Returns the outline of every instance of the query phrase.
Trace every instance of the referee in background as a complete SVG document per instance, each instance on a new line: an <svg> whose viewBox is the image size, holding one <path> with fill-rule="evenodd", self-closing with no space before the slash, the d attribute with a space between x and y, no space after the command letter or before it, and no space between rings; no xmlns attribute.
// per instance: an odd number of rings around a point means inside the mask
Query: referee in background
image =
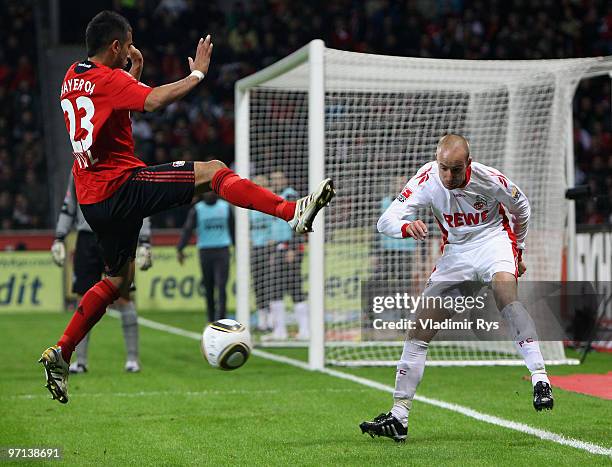
<svg viewBox="0 0 612 467"><path fill-rule="evenodd" d="M202 200L196 203L190 210L182 230L181 238L177 247L177 259L182 265L185 257L183 251L190 239L194 229L196 229L197 245L202 275L202 281L205 291L208 316L208 321L213 322L226 317L227 311L226 307L227 297L226 287L228 280L230 255L229 246L233 244L234 226L234 218L231 205L213 192L208 192L202 195Z"/></svg>

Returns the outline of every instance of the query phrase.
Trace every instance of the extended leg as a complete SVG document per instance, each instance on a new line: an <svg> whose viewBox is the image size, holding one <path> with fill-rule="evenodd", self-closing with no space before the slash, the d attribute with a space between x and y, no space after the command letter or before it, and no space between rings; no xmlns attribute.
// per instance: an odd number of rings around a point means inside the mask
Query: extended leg
<svg viewBox="0 0 612 467"><path fill-rule="evenodd" d="M531 374L531 379L534 390L534 406L538 411L544 408L552 410L553 404L552 391L545 367L544 360L540 348L535 323L522 303L518 301L517 284L514 275L506 272L498 272L493 277L492 285L498 308L503 318L508 325L513 340L518 351L522 356Z"/></svg>
<svg viewBox="0 0 612 467"><path fill-rule="evenodd" d="M320 209L329 203L335 194L332 181L328 179L323 180L317 189L312 193L296 202L288 201L266 189L246 179L242 178L220 161L215 160L211 161L194 163L195 181L195 193L199 194L212 189L222 198L236 206L259 211L286 220L297 233L304 233L311 230L313 221Z"/></svg>
<svg viewBox="0 0 612 467"><path fill-rule="evenodd" d="M51 393L53 398L62 403L68 403L67 388L67 383L70 359L75 347L102 317L106 311L106 307L118 298L120 294L129 294L129 286L132 282L134 271L134 263L132 259L123 265L117 276L104 278L85 293L76 311L57 344L44 351L39 361L44 366L47 383L46 387Z"/></svg>
<svg viewBox="0 0 612 467"><path fill-rule="evenodd" d="M75 348L75 351L78 359L69 366L69 372L72 374L76 374L83 373L87 372L88 362L88 347L89 343L90 333L87 333ZM77 295L77 299L79 303L82 299L82 295Z"/></svg>
<svg viewBox="0 0 612 467"><path fill-rule="evenodd" d="M371 421L367 421L360 424L362 433L367 433L373 436L380 436L389 437L398 442L404 441L407 436L408 417L417 388L423 376L429 342L433 339L437 331L423 328L417 322L417 329L411 331L408 338L405 342L401 358L397 366L396 378L394 394L394 403L390 412L381 414ZM418 318L424 320L430 318L437 321L448 317L448 312L424 309L418 313Z"/></svg>

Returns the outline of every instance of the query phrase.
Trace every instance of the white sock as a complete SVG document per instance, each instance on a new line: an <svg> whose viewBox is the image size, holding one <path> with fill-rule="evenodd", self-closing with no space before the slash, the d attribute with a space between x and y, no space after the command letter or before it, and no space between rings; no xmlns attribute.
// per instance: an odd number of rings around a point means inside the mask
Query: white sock
<svg viewBox="0 0 612 467"><path fill-rule="evenodd" d="M296 319L298 326L298 338L306 340L309 339L309 311L307 302L299 302L294 305L294 311Z"/></svg>
<svg viewBox="0 0 612 467"><path fill-rule="evenodd" d="M261 331L268 329L269 325L268 312L267 308L257 309L257 329Z"/></svg>
<svg viewBox="0 0 612 467"><path fill-rule="evenodd" d="M134 361L138 361L139 357L139 347L138 343L139 339L138 325L137 318L138 320L136 309L133 301L125 302L121 303L117 301L110 306L121 313L122 326L127 354L127 360Z"/></svg>
<svg viewBox="0 0 612 467"><path fill-rule="evenodd" d="M547 376L543 358L538 341L537 331L533 320L521 302L516 301L507 305L501 311L501 315L507 323L512 337L515 343L516 348L522 356L531 374L531 379L534 386L537 382L541 381L551 384Z"/></svg>
<svg viewBox="0 0 612 467"><path fill-rule="evenodd" d="M284 302L281 300L276 301L271 301L269 306L271 315L273 322L273 334L274 338L281 339L287 339L286 318L286 314Z"/></svg>
<svg viewBox="0 0 612 467"><path fill-rule="evenodd" d="M84 337L78 344L75 349L77 357L77 363L87 367L88 361L88 348L90 333L87 333Z"/></svg>
<svg viewBox="0 0 612 467"><path fill-rule="evenodd" d="M400 361L398 362L396 375L395 390L393 394L394 400L394 404L391 410L392 415L400 421L405 426L407 426L408 414L417 388L423 376L428 347L428 343L420 340L409 339L405 341L403 350Z"/></svg>

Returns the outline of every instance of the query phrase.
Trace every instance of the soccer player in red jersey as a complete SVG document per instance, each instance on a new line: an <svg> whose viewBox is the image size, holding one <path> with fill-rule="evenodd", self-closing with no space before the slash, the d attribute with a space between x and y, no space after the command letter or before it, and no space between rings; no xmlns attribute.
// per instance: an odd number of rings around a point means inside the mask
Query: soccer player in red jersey
<svg viewBox="0 0 612 467"><path fill-rule="evenodd" d="M132 30L128 20L116 13L104 10L92 19L86 28L87 60L71 65L61 86L60 100L74 155L73 173L78 201L85 218L95 233L102 250L107 277L96 284L84 294L78 308L57 344L44 351L40 360L44 366L47 386L53 398L64 404L68 401L67 390L68 367L75 347L103 315L107 307L120 296L127 298L134 275L134 260L139 231L144 218L171 208L190 203L194 195L212 190L235 206L256 210L283 219L298 233L310 231L315 216L335 196L331 179L324 179L313 193L294 202L290 202L238 175L217 160L205 162L176 161L169 164L148 167L135 156L129 111L155 111L179 100L200 84L208 70L213 46L210 36L199 40L194 58L188 58L191 74L176 82L152 88L138 81L142 72L143 58L132 42ZM132 62L129 72L123 70L127 65L129 56Z"/></svg>

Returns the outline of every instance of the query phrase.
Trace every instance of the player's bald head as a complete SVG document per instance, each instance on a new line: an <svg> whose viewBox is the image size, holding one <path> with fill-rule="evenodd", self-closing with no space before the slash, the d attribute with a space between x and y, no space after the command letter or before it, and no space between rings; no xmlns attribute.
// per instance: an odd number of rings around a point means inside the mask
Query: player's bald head
<svg viewBox="0 0 612 467"><path fill-rule="evenodd" d="M457 134L447 134L440 139L437 146L436 155L438 162L442 161L448 165L454 165L462 163L469 163L470 151L469 143L465 137Z"/></svg>
<svg viewBox="0 0 612 467"><path fill-rule="evenodd" d="M449 190L461 187L465 185L467 178L467 171L471 163L469 143L465 137L457 134L447 134L441 138L438 144L436 152L436 158L438 165L440 179L443 185Z"/></svg>

